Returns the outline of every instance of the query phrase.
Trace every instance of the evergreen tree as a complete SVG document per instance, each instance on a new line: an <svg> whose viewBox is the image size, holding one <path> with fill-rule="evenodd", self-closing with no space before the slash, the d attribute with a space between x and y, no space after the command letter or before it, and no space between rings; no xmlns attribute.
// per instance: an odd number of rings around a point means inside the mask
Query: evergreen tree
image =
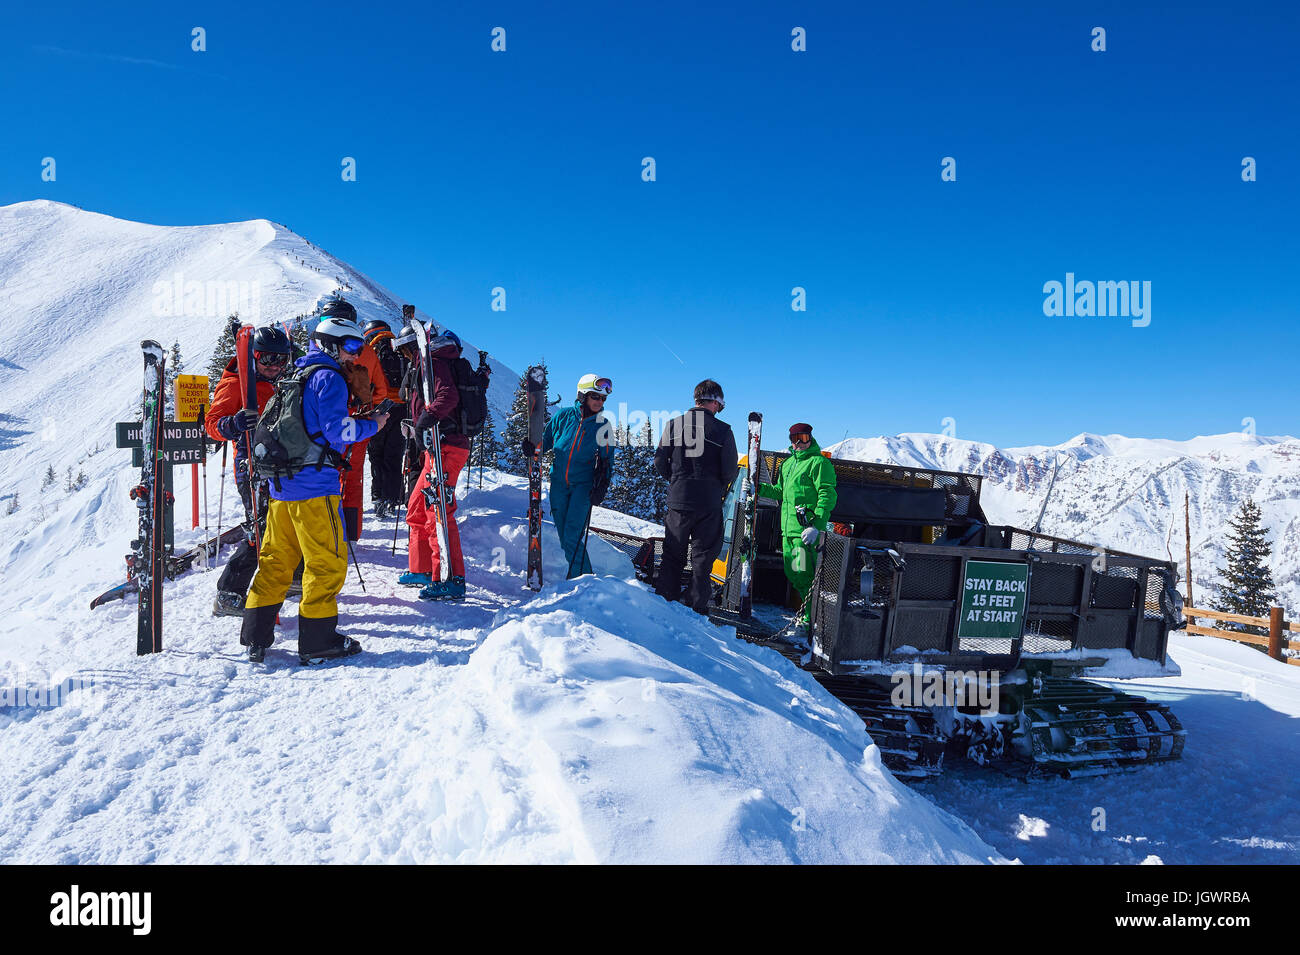
<svg viewBox="0 0 1300 955"><path fill-rule="evenodd" d="M527 370L519 380L502 438L504 446L499 454L500 468L504 472L521 476L527 474L527 464L522 453L522 442L528 437L528 406L526 384ZM543 379L549 386L549 381L546 364L544 358L539 364L543 372ZM544 420L549 421L550 409L548 404L544 410Z"/></svg>
<svg viewBox="0 0 1300 955"><path fill-rule="evenodd" d="M1263 527L1261 509L1248 497L1228 525L1227 567L1219 569L1219 576L1222 581L1212 604L1212 609L1230 613L1267 618L1271 607L1277 600L1274 582L1268 564L1271 553L1271 544L1267 539L1267 530ZM1267 629L1220 621L1215 623L1217 628L1266 635Z"/></svg>
<svg viewBox="0 0 1300 955"><path fill-rule="evenodd" d="M235 356L236 342L236 337L241 324L238 317L238 313L233 313L229 318L226 326L214 349L213 355L207 369L207 375L209 379L210 399L215 393L216 386L230 361Z"/></svg>
<svg viewBox="0 0 1300 955"><path fill-rule="evenodd" d="M57 482L57 475L51 464L47 469L41 488L42 493L52 486Z"/></svg>
<svg viewBox="0 0 1300 955"><path fill-rule="evenodd" d="M76 490L71 466L69 466L66 471L65 484L65 491L70 492Z"/></svg>
<svg viewBox="0 0 1300 955"><path fill-rule="evenodd" d="M504 448L501 437L497 432L494 417L489 405L484 425L484 431L472 441L471 451L467 466L471 469L497 469L499 465L499 458Z"/></svg>
<svg viewBox="0 0 1300 955"><path fill-rule="evenodd" d="M9 503L6 508L6 514L13 514L20 508L19 497L19 493L15 492L10 499Z"/></svg>
<svg viewBox="0 0 1300 955"><path fill-rule="evenodd" d="M170 420L175 419L176 399L176 382L183 368L183 361L179 342L177 339L172 345L166 361L166 384L164 414L165 419Z"/></svg>

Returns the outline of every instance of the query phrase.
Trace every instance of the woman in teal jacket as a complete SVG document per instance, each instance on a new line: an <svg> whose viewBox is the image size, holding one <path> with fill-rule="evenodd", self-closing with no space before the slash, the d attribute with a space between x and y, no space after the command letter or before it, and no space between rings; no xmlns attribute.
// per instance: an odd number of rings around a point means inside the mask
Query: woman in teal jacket
<svg viewBox="0 0 1300 955"><path fill-rule="evenodd" d="M786 576L799 594L801 603L805 601L815 573L817 542L826 529L837 500L836 475L831 461L822 455L820 446L812 439L812 426L801 421L790 428L791 456L782 463L775 484L759 483L759 495L781 502L780 528L783 542L783 554ZM805 509L810 526L806 527L800 523L797 512L802 505ZM802 621L807 623L809 611L805 608Z"/></svg>
<svg viewBox="0 0 1300 955"><path fill-rule="evenodd" d="M580 379L574 404L559 411L548 421L543 436L541 452L555 451L550 484L550 509L567 559L569 580L592 571L585 540L592 504L592 490L598 467L609 469L613 452L613 430L601 412L613 386L609 378L587 375ZM531 455L532 450L525 441L525 455Z"/></svg>

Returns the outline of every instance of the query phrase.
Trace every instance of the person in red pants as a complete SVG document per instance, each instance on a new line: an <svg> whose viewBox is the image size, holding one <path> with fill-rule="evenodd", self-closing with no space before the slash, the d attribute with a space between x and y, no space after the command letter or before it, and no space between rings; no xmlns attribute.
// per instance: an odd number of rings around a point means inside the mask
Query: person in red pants
<svg viewBox="0 0 1300 955"><path fill-rule="evenodd" d="M412 400L412 413L418 446L424 447L420 476L409 499L406 519L411 531L407 573L398 579L401 584L421 587L419 598L425 600L457 600L465 597L465 569L456 520L455 486L469 455L469 439L460 432L460 394L450 364L461 357L461 341L452 331L444 330L428 342L432 370L431 404L427 407ZM441 553L438 542L436 506L431 504L426 493L434 467L434 456L430 447L435 433L439 435L445 487L447 554ZM447 561L448 580L441 580L442 561Z"/></svg>

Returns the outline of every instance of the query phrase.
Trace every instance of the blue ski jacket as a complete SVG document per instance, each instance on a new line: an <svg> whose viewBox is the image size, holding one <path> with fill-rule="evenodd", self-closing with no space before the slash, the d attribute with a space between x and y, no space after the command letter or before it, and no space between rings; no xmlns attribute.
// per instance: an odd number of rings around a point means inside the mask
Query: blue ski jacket
<svg viewBox="0 0 1300 955"><path fill-rule="evenodd" d="M318 365L321 370L312 372L303 390L303 417L308 435L321 444L326 444L345 457L350 445L369 439L377 433L377 424L369 418L351 418L348 413L349 389L337 361L319 350L314 340L307 354L294 363L299 370ZM280 490L270 484L271 499L285 501L299 501L330 495L341 495L341 473L334 468L309 466L293 476L282 478Z"/></svg>
<svg viewBox="0 0 1300 955"><path fill-rule="evenodd" d="M613 453L613 429L601 413L583 418L580 398L574 404L557 412L548 422L544 431L541 451L545 453L553 448L556 452L551 474L551 484L562 482L566 486L589 485L593 482L596 458L600 456L608 466Z"/></svg>

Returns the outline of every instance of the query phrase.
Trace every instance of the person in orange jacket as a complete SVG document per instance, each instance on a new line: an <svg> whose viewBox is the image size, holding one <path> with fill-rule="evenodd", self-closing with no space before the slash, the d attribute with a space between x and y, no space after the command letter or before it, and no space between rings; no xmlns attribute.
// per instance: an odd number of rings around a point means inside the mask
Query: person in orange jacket
<svg viewBox="0 0 1300 955"><path fill-rule="evenodd" d="M252 414L244 408L244 396L240 386L237 358L232 357L218 382L211 406L205 417L205 430L215 441L232 441L235 447L234 468L236 486L245 510L245 536L219 576L213 610L214 615L242 616L247 592L257 566L258 557L255 542L264 533L268 498L264 488L259 495L258 514L253 514L249 473L244 435L255 428L258 416L275 391L275 382L289 366L292 355L292 345L287 335L275 325L256 329L253 338L256 378L257 412ZM254 532L254 520L260 529Z"/></svg>
<svg viewBox="0 0 1300 955"><path fill-rule="evenodd" d="M385 319L374 319L365 328L365 339L378 358L382 368L389 398L394 404L387 424L369 443L367 452L370 462L371 484L371 498L377 519L383 520L397 516L409 494L405 492L403 485L403 459L405 452L405 444L400 423L407 418L407 407L401 391L407 363L395 346L396 339L391 326Z"/></svg>
<svg viewBox="0 0 1300 955"><path fill-rule="evenodd" d="M389 391L379 358L371 344L367 343L355 360L349 365L345 364L343 370L349 386L349 415L362 416L370 413L377 405L388 397ZM343 491L341 508L347 541L359 541L362 526L361 517L363 506L363 482L368 439L350 446L347 455L348 469L343 472ZM346 302L342 302L338 317L356 322L355 308Z"/></svg>

